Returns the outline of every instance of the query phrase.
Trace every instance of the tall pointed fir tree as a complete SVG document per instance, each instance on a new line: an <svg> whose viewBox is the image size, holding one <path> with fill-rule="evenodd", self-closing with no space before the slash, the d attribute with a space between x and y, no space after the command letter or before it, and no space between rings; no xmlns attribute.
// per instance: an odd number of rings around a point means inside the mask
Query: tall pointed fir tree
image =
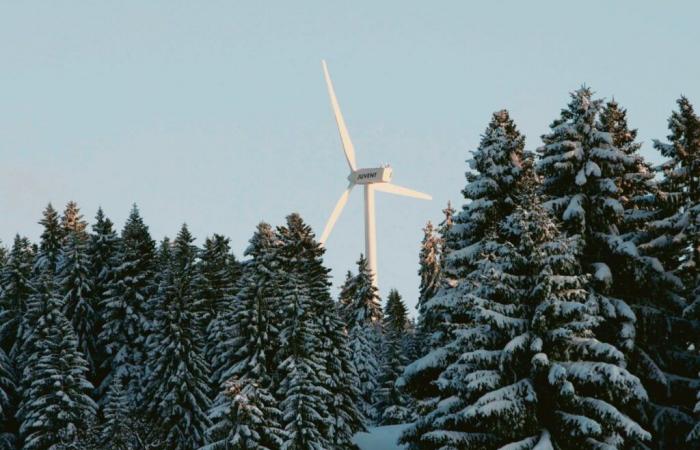
<svg viewBox="0 0 700 450"><path fill-rule="evenodd" d="M104 324L105 318L101 307L108 296L109 289L112 285L118 264L119 238L110 219L105 216L102 208L98 208L88 243L88 256L89 260L91 292L96 315L94 339L98 340L97 350L93 355L93 363L95 371L93 384L97 387L101 386L103 380L108 373L109 367L105 367L106 353L99 340Z"/></svg>
<svg viewBox="0 0 700 450"><path fill-rule="evenodd" d="M31 244L27 238L16 235L5 265L0 270L0 347L11 357L16 354L16 350L18 343L18 335L21 318L26 311L27 302L32 290L31 282L33 261L35 257Z"/></svg>
<svg viewBox="0 0 700 450"><path fill-rule="evenodd" d="M215 363L214 378L218 393L209 411L209 417L212 423L207 433L208 444L206 449L249 448L277 449L281 447L283 439L281 412L277 408L277 402L272 393L274 386L275 357L278 347L279 310L281 306L281 293L279 287L279 240L273 229L266 223L260 223L255 232L245 253L250 258L247 262L235 302L221 304L218 318L210 325L210 335L214 342L212 348Z"/></svg>
<svg viewBox="0 0 700 450"><path fill-rule="evenodd" d="M241 266L231 252L229 239L217 234L206 238L200 257L198 268L200 272L200 284L197 288L201 299L203 333L206 337L205 348L206 359L211 362L217 357L216 348L220 343L218 337L223 336L222 328L226 327L233 307L237 284L241 276ZM219 381L212 378L214 395L219 392Z"/></svg>
<svg viewBox="0 0 700 450"><path fill-rule="evenodd" d="M2 348L0 348L0 450L12 450L16 441L15 430L13 425L14 407L14 400L16 393L16 375L10 359Z"/></svg>
<svg viewBox="0 0 700 450"><path fill-rule="evenodd" d="M105 352L104 366L108 372L102 383L101 391L105 391L115 378L119 378L132 401L138 403L141 398L143 371L145 364L145 341L151 327L150 318L148 314L148 302L154 291L153 281L156 264L155 244L139 212L138 208L134 205L122 231L117 254L117 265L107 291L99 306L103 314L104 323L98 342Z"/></svg>
<svg viewBox="0 0 700 450"><path fill-rule="evenodd" d="M311 307L310 318L318 328L318 346L313 352L322 363L321 385L329 394L325 399L329 419L325 434L331 448L344 448L353 447L352 438L356 432L364 430L364 416L358 407L359 393L356 383L357 375L345 330L345 324L330 293L329 269L324 266L323 261L324 248L317 242L311 228L305 224L298 214L292 214L287 217L287 226L280 229L280 237L283 244L282 255L288 262L282 266L292 267L299 273L307 288Z"/></svg>
<svg viewBox="0 0 700 450"><path fill-rule="evenodd" d="M433 381L439 401L402 435L401 441L422 449L452 448L469 449L581 449L596 448L617 449L638 448L651 437L631 416L646 399L646 393L639 380L625 369L625 355L613 346L599 341L593 332L604 319L598 304L589 295L586 276L582 274L577 253L582 248L580 236L568 238L561 235L534 193L534 177L528 176L523 180L528 183L514 209L490 235L490 243L482 246L473 271L453 290L441 291L442 301L461 313L452 331L453 341L407 367L400 383L415 392L423 391L425 367L436 367L436 360L451 361Z"/></svg>
<svg viewBox="0 0 700 450"><path fill-rule="evenodd" d="M358 272L354 279L352 288L353 296L347 308L347 319L346 323L353 361L357 372L357 388L360 393L359 407L367 419L373 422L378 420L378 414L374 407L378 399L377 392L381 367L381 331L382 311L379 297L366 259L361 255L357 263L358 267Z"/></svg>
<svg viewBox="0 0 700 450"><path fill-rule="evenodd" d="M317 449L332 448L328 431L332 422L327 401L333 395L328 389L328 383L323 351L322 329L317 317L320 299L318 290L328 286L318 286L318 280L312 284L312 271L317 270L313 253L319 247L313 240L311 231L296 214L288 215L286 226L277 228L282 245L280 250L281 264L280 271L285 275L282 284L284 318L280 330L280 352L277 356L281 362L277 377L280 381L276 393L281 402L286 436L282 449Z"/></svg>
<svg viewBox="0 0 700 450"><path fill-rule="evenodd" d="M54 273L59 256L61 247L65 232L59 221L59 217L57 212L50 202L43 212L43 216L39 223L43 228L40 238L39 250L35 266L35 271L40 271L44 269Z"/></svg>
<svg viewBox="0 0 700 450"><path fill-rule="evenodd" d="M351 313L348 308L352 303L352 299L354 295L355 277L351 270L347 270L344 281L340 288L340 291L338 297L338 307L339 313L344 323L347 323L348 317Z"/></svg>
<svg viewBox="0 0 700 450"><path fill-rule="evenodd" d="M524 152L524 139L506 110L494 112L477 148L472 152L473 158L467 161L470 169L466 174L467 183L462 192L467 202L456 216L448 237L452 240L454 247L446 258L443 273L451 278L452 282L443 284L436 295L424 303L421 318L421 326L431 330L431 334L425 337L425 355L411 365L410 386L406 387L417 401L417 408L422 416L428 415L440 398L440 392L435 382L442 371L460 356L460 348L452 344L460 337L468 318L459 299L460 286L464 284L464 278L473 270L483 251L493 244L491 238L498 228L502 220L511 213L515 205L515 199L524 168L532 164L532 154Z"/></svg>
<svg viewBox="0 0 700 450"><path fill-rule="evenodd" d="M67 204L61 217L61 226L64 236L67 236L73 233L80 235L84 239L87 235L86 229L88 223L84 220L77 203L73 201L69 201Z"/></svg>
<svg viewBox="0 0 700 450"><path fill-rule="evenodd" d="M687 445L700 445L699 426L692 431L687 442L681 437L693 428L693 395L699 388L700 357L697 353L700 333L700 273L698 269L698 257L700 253L700 144L700 119L687 98L681 97L677 102L679 111L674 111L668 121L668 143L655 141L654 145L668 160L657 168L662 174L655 193L655 217L642 232L643 242L638 246L642 252L658 259L678 285L673 289L651 291L645 286L641 286L642 291L650 296L642 311L636 311L639 320L637 345L644 349L643 363L649 368L649 381L645 380L650 390L655 437L659 448L682 448Z"/></svg>
<svg viewBox="0 0 700 450"><path fill-rule="evenodd" d="M132 450L137 448L138 442L133 418L130 413L130 407L126 392L124 391L120 381L116 378L107 391L105 395L101 412L102 420L95 437L101 447L117 450Z"/></svg>
<svg viewBox="0 0 700 450"><path fill-rule="evenodd" d="M442 221L439 224L437 228L437 232L440 238L439 255L441 268L444 268L446 260L450 252L457 246L453 241L455 237L451 232L454 222L456 210L452 206L451 201L448 201L446 208L442 210L444 216Z"/></svg>
<svg viewBox="0 0 700 450"><path fill-rule="evenodd" d="M92 293L90 260L87 251L87 234L80 234L76 231L69 231L65 238L57 264L56 283L59 292L62 297L62 303L66 318L71 322L77 338L79 348L87 361L92 375L94 374L95 366L95 356L97 352L97 340L95 334L97 330L97 314Z"/></svg>
<svg viewBox="0 0 700 450"><path fill-rule="evenodd" d="M36 282L37 290L31 301L29 314L35 318L31 340L27 342L30 350L26 352L27 358L23 364L21 383L22 390L21 401L17 416L21 423L20 432L23 444L22 448L28 450L60 448L60 445L69 446L77 441L81 432L85 431L92 422L96 413L96 405L89 395L93 387L86 377L88 365L78 349L78 343L70 322L63 316L61 299L57 294L57 288L54 284L53 277L48 271L44 271Z"/></svg>
<svg viewBox="0 0 700 450"><path fill-rule="evenodd" d="M399 390L396 385L396 381L402 373L407 360L403 351L403 344L406 336L408 323L407 310L398 291L392 288L387 297L387 301L384 309L383 330L384 336L381 373L378 400L375 406L380 424L385 425L407 423L413 422L415 419L412 402L409 396Z"/></svg>
<svg viewBox="0 0 700 450"><path fill-rule="evenodd" d="M203 357L204 351L200 329L199 304L200 300L197 296L198 272L196 265L197 249L192 243L194 239L184 224L172 245L172 258L161 279L156 298L156 312L154 329L148 340L147 373L144 407L147 423L152 424L154 432L161 437L165 448L180 450L196 448L205 442L205 432L210 423L206 414L210 401L208 396L210 387L209 368Z"/></svg>
<svg viewBox="0 0 700 450"><path fill-rule="evenodd" d="M434 296L440 287L443 271L443 266L444 258L441 254L441 243L442 239L436 234L431 222L428 222L423 230L424 234L419 254L419 267L418 274L420 278L419 293L418 301L416 306L418 310L418 327L417 332L419 351L421 355L428 351L430 347L430 338L436 330L436 323L441 319L438 317L431 317L427 312L425 306L428 301Z"/></svg>

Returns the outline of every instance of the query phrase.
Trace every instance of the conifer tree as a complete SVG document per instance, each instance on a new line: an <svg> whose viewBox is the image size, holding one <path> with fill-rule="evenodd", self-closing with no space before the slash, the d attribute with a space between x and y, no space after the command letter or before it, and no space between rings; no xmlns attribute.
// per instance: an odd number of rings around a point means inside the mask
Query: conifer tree
<svg viewBox="0 0 700 450"><path fill-rule="evenodd" d="M32 274L32 266L35 256L28 238L16 235L5 265L0 270L0 347L10 356L16 353L20 321L25 312L28 299L32 292L31 280Z"/></svg>
<svg viewBox="0 0 700 450"><path fill-rule="evenodd" d="M32 336L21 376L22 396L17 416L21 422L20 432L23 440L23 449L29 450L55 448L60 444L67 445L77 441L81 432L85 431L94 418L97 407L88 394L93 388L86 378L88 367L78 348L78 343L70 323L62 313L62 303L49 273L45 272L41 275L36 293L31 304L31 314L35 319Z"/></svg>
<svg viewBox="0 0 700 450"><path fill-rule="evenodd" d="M399 391L395 383L402 373L407 360L403 352L403 344L408 323L407 310L397 290L393 289L388 294L384 317L383 326L384 335L382 365L380 379L379 398L375 407L379 417L379 423L383 425L407 423L414 421L413 407L412 403L407 395Z"/></svg>
<svg viewBox="0 0 700 450"><path fill-rule="evenodd" d="M35 271L40 271L45 269L54 274L65 232L59 221L59 217L57 212L50 202L43 212L43 216L39 223L43 228L40 238L39 250L35 266Z"/></svg>
<svg viewBox="0 0 700 450"><path fill-rule="evenodd" d="M377 420L377 412L374 407L377 400L377 391L380 373L380 359L381 331L382 311L376 287L372 284L372 277L366 259L361 255L358 261L358 272L353 281L353 298L348 307L347 325L350 348L357 374L356 387L360 394L359 407L366 418L372 421Z"/></svg>
<svg viewBox="0 0 700 450"><path fill-rule="evenodd" d="M451 232L454 222L454 218L456 211L452 206L451 202L448 201L446 208L442 210L444 217L437 227L437 231L440 238L439 255L441 268L444 268L445 262L451 252L456 246L455 242L453 242L454 236Z"/></svg>
<svg viewBox="0 0 700 450"><path fill-rule="evenodd" d="M331 447L328 429L333 420L327 402L334 394L329 390L324 358L331 355L324 352L322 323L317 319L325 300L330 298L326 269L320 263L321 248L314 240L310 229L297 214L288 215L286 226L277 228L281 243L280 255L281 263L280 269L284 275L282 286L284 311L285 315L280 328L279 378L278 396L280 400L286 436L283 449L319 449Z"/></svg>
<svg viewBox="0 0 700 450"><path fill-rule="evenodd" d="M14 431L11 427L14 414L14 398L16 394L16 375L11 363L10 359L2 348L0 348L0 450L9 450L13 448L15 440Z"/></svg>
<svg viewBox="0 0 700 450"><path fill-rule="evenodd" d="M338 307L339 313L344 323L347 323L348 317L351 313L349 310L349 305L351 305L354 294L354 286L355 276L349 269L346 273L345 279L340 288L340 291L338 297Z"/></svg>
<svg viewBox="0 0 700 450"><path fill-rule="evenodd" d="M64 236L68 236L72 233L78 234L81 238L85 238L87 235L86 229L88 223L84 220L77 203L73 201L69 201L67 204L65 209L61 218L61 226Z"/></svg>
<svg viewBox="0 0 700 450"><path fill-rule="evenodd" d="M208 443L200 450L276 450L281 448L285 438L285 434L280 425L283 413L275 406L276 400L266 389L258 386L253 380L239 381L230 380L225 383L223 394L227 400L211 410L210 417L214 425L207 431Z"/></svg>
<svg viewBox="0 0 700 450"><path fill-rule="evenodd" d="M645 300L635 310L638 320L636 344L638 356L633 362L642 369L641 376L650 393L650 420L653 425L654 442L658 448L681 448L689 444L682 438L693 428L694 394L697 390L696 382L700 368L700 358L697 354L700 319L698 298L700 282L697 269L698 251L700 244L700 196L697 192L700 181L700 121L688 99L681 97L678 101L678 111L674 111L668 121L669 132L667 144L655 141L654 145L668 160L659 167L664 176L658 181L654 199L654 217L641 232L639 247L642 253L659 260L662 267L668 271L667 277L655 286L648 283L634 285L630 289ZM692 445L700 444L697 435L691 434Z"/></svg>
<svg viewBox="0 0 700 450"><path fill-rule="evenodd" d="M97 352L97 342L95 334L97 325L97 314L95 310L92 293L90 260L87 251L87 236L82 236L75 232L70 232L66 237L59 258L57 267L56 282L62 301L65 316L71 322L78 341L78 346L86 360L92 374L95 368L94 359Z"/></svg>
<svg viewBox="0 0 700 450"><path fill-rule="evenodd" d="M153 424L154 433L162 437L163 446L170 449L193 449L204 443L204 434L210 423L206 414L210 401L208 397L210 387L209 368L203 357L203 343L200 333L199 300L196 289L198 273L196 265L197 249L192 243L194 239L184 224L173 243L171 261L162 277L156 299L156 325L148 341L148 378L145 391L145 411L147 423Z"/></svg>
<svg viewBox="0 0 700 450"><path fill-rule="evenodd" d="M123 389L120 381L115 379L106 394L103 408L102 409L103 422L99 428L99 440L100 446L116 450L132 450L137 448L137 436L133 427L134 423L130 414L130 405L126 393Z"/></svg>
<svg viewBox="0 0 700 450"><path fill-rule="evenodd" d="M452 332L453 341L407 367L400 384L421 393L422 371L436 364L434 360L447 358L452 362L439 372L435 384L441 401L403 434L401 441L422 449L452 448L473 449L607 448L612 449L637 448L651 437L632 417L637 407L648 399L639 379L625 369L625 355L613 346L599 341L593 332L604 319L596 302L591 301L586 278L578 264L580 237L563 238L530 187L492 236L491 244L483 247L475 268L456 290L442 292L448 302L465 314ZM449 357L457 349L458 357Z"/></svg>
<svg viewBox="0 0 700 450"><path fill-rule="evenodd" d="M423 305L431 298L435 295L440 284L441 273L440 246L440 242L434 230L432 223L429 220L424 229L424 234L419 255L419 269L418 273L420 277L419 296L417 307L420 313L423 309Z"/></svg>
<svg viewBox="0 0 700 450"><path fill-rule="evenodd" d="M100 346L105 350L106 356L104 363L109 372L103 381L102 391L105 391L115 378L119 378L132 401L138 402L141 397L143 369L145 365L145 341L151 328L150 319L147 313L149 300L153 294L153 281L156 262L155 244L149 233L148 229L140 215L138 208L134 205L122 231L118 249L117 264L107 292L99 305L104 317L104 325L99 338Z"/></svg>
<svg viewBox="0 0 700 450"><path fill-rule="evenodd" d="M93 366L96 372L93 385L100 388L102 381L108 372L105 361L107 356L104 348L100 345L99 338L104 327L105 315L101 308L105 300L109 297L108 292L112 285L119 262L119 238L110 219L105 216L104 211L100 207L97 212L88 243L88 252L92 301L95 312L96 319L93 339L98 343L96 351L93 355Z"/></svg>

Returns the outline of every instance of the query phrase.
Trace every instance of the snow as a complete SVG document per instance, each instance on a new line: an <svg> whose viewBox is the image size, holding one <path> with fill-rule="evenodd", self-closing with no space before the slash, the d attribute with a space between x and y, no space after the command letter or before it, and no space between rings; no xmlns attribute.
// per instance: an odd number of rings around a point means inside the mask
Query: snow
<svg viewBox="0 0 700 450"><path fill-rule="evenodd" d="M368 432L364 432L358 433L354 436L353 441L362 450L394 450L405 449L406 447L396 444L401 434L410 424L393 425L369 428Z"/></svg>

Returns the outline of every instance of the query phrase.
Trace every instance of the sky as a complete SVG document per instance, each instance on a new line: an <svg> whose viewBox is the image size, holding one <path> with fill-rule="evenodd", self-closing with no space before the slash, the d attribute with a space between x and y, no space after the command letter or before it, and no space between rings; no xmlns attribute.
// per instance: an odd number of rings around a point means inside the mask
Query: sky
<svg viewBox="0 0 700 450"><path fill-rule="evenodd" d="M325 88L320 61L326 58L361 167L392 164L395 183L432 194L432 202L377 193L378 270L381 293L396 287L412 310L418 295L418 251L425 221L439 222L448 199L461 209L466 163L494 111L506 107L527 138L526 147L533 151L573 90L585 83L601 98L613 98L627 108L630 125L638 128L645 158L659 162L651 140L665 138L667 119L681 93L700 105L700 59L698 55L700 3L692 1L590 1L586 2L524 1L361 1L345 2L324 0L288 2L175 1L65 2L0 2L0 238L7 246L17 232L36 240L41 230L37 222L48 201L61 210L68 200L75 200L90 221L100 205L120 229L133 203L137 203L155 240L174 235L185 221L200 243L211 233L226 234L240 259L258 221L281 225L287 213L298 212L319 233L346 184L347 168ZM361 189L356 189L327 243L326 263L334 276L333 294L364 248Z"/></svg>

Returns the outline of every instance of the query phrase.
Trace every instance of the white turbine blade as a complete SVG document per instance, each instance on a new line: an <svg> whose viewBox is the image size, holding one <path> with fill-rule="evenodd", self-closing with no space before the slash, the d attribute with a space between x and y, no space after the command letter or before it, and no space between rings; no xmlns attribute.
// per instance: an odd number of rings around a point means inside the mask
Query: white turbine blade
<svg viewBox="0 0 700 450"><path fill-rule="evenodd" d="M326 241L335 224L348 200L349 195L354 185L350 184L346 190L343 193L336 204L334 209L329 218L326 224L322 235L319 241L323 246Z"/></svg>
<svg viewBox="0 0 700 450"><path fill-rule="evenodd" d="M375 183L371 185L377 190L398 195L421 199L428 200L432 200L432 197L430 195L413 190L390 183Z"/></svg>
<svg viewBox="0 0 700 450"><path fill-rule="evenodd" d="M337 124L347 162L351 170L355 172L356 168L355 151L337 100L332 82L328 70L325 60L323 60L322 64L326 83L333 110Z"/></svg>

